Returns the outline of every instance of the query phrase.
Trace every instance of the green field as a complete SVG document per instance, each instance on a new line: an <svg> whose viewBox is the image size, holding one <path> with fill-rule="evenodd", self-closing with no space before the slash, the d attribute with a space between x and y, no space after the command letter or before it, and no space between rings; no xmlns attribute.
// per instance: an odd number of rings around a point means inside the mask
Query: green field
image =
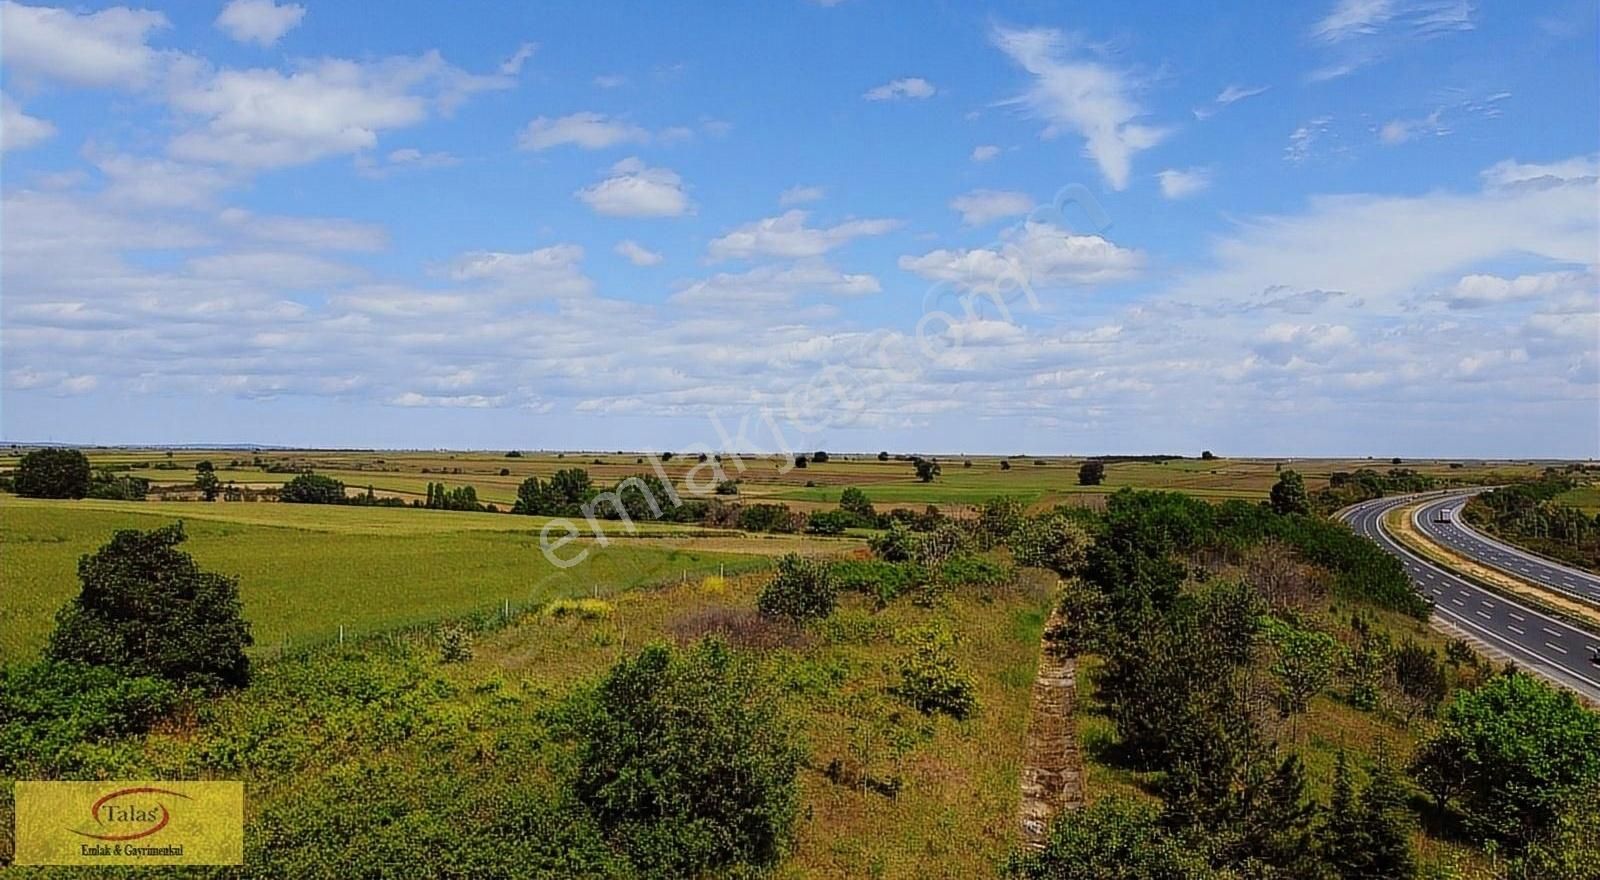
<svg viewBox="0 0 1600 880"><path fill-rule="evenodd" d="M423 510L236 503L49 502L0 496L0 564L4 571L5 602L0 603L0 657L15 658L35 653L45 642L57 609L78 591L77 558L103 544L115 529L149 529L183 519L189 539L184 546L204 567L240 577L246 617L252 624L258 652L282 645L335 638L342 623L348 636L504 606L524 607L560 596L601 594L728 566L735 569L766 565L764 557L671 546L672 540L618 538L604 548L594 547L586 563L563 571L549 563L540 550L536 518Z"/></svg>
<svg viewBox="0 0 1600 880"><path fill-rule="evenodd" d="M1600 486L1590 485L1579 486L1559 495L1554 499L1559 503L1575 507L1590 515L1600 515Z"/></svg>

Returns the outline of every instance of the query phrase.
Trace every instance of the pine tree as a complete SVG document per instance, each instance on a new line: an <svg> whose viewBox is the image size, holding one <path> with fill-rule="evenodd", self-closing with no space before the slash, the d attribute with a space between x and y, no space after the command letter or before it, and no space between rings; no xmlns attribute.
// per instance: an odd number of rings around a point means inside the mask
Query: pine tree
<svg viewBox="0 0 1600 880"><path fill-rule="evenodd" d="M1354 880L1365 877L1370 842L1365 837L1366 832L1347 756L1341 749L1337 754L1332 792L1327 817L1321 829L1321 848L1324 860L1342 880Z"/></svg>
<svg viewBox="0 0 1600 880"><path fill-rule="evenodd" d="M1380 748L1370 775L1370 780L1361 797L1361 816L1362 834L1366 841L1367 865L1363 877L1375 880L1409 880L1416 875L1416 861L1411 842L1412 819L1407 803L1407 796L1387 749Z"/></svg>

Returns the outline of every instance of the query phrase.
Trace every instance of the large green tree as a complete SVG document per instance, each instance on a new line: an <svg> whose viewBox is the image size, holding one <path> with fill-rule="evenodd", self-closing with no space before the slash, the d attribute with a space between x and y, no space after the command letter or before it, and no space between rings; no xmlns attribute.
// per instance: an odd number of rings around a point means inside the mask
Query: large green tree
<svg viewBox="0 0 1600 880"><path fill-rule="evenodd" d="M1270 505L1277 514L1306 514L1310 512L1310 499L1301 475L1292 470L1285 470L1280 473L1279 478L1270 491Z"/></svg>
<svg viewBox="0 0 1600 880"><path fill-rule="evenodd" d="M42 448L26 453L19 461L13 480L13 488L18 495L26 497L59 499L82 498L89 492L91 478L90 465L85 454L76 449Z"/></svg>
<svg viewBox="0 0 1600 880"><path fill-rule="evenodd" d="M60 610L47 650L50 658L112 667L129 676L154 675L178 683L211 689L244 685L249 679L249 662L244 649L253 642L243 617L236 578L202 570L189 555L177 548L186 538L181 522L150 531L120 530L98 551L80 558L78 570L82 591Z"/></svg>
<svg viewBox="0 0 1600 880"><path fill-rule="evenodd" d="M1471 828L1478 834L1522 845L1549 831L1570 794L1600 779L1600 716L1582 706L1571 693L1557 690L1520 671L1497 676L1476 689L1460 691L1442 713L1436 733L1417 748L1411 769L1423 786L1441 800L1456 796Z"/></svg>

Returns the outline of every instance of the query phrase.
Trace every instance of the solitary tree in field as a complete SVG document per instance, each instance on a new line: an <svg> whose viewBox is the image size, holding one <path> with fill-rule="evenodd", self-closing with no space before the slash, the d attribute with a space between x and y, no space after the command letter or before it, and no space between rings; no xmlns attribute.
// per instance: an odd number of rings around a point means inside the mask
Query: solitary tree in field
<svg viewBox="0 0 1600 880"><path fill-rule="evenodd" d="M19 462L14 476L13 487L17 494L26 497L63 499L84 497L90 488L91 476L89 460L81 451L73 449L43 448L27 453Z"/></svg>
<svg viewBox="0 0 1600 880"><path fill-rule="evenodd" d="M826 451L818 450L812 456L812 461L818 464L823 464L829 462L829 455Z"/></svg>
<svg viewBox="0 0 1600 880"><path fill-rule="evenodd" d="M914 459L914 466L917 478L920 482L930 482L941 473L941 467L936 460L920 458Z"/></svg>
<svg viewBox="0 0 1600 880"><path fill-rule="evenodd" d="M1201 455L1201 459L1207 461L1215 460L1218 457L1210 450L1204 450Z"/></svg>
<svg viewBox="0 0 1600 880"><path fill-rule="evenodd" d="M81 593L59 611L47 651L50 658L113 667L128 675L154 675L179 683L211 689L244 686L249 678L249 662L243 650L253 642L243 617L237 579L203 570L178 546L186 537L181 523L149 531L117 530L110 542L78 562Z"/></svg>
<svg viewBox="0 0 1600 880"><path fill-rule="evenodd" d="M205 501L214 501L221 489L221 481L212 470L204 470L197 473L195 481L196 487L200 489Z"/></svg>
<svg viewBox="0 0 1600 880"><path fill-rule="evenodd" d="M1091 459L1083 463L1080 467L1078 475L1078 481L1080 485L1091 486L1102 484L1105 476L1105 465L1103 461Z"/></svg>
<svg viewBox="0 0 1600 880"><path fill-rule="evenodd" d="M1310 512L1310 500L1303 479L1295 470L1285 470L1280 473L1278 481L1271 489L1270 498L1271 507L1276 513L1284 515L1293 514L1306 514Z"/></svg>
<svg viewBox="0 0 1600 880"><path fill-rule="evenodd" d="M1002 459L999 466L1001 470L1010 470L1011 466L1010 461L1006 459Z"/></svg>
<svg viewBox="0 0 1600 880"><path fill-rule="evenodd" d="M859 488L852 486L843 490L840 496L839 503L839 509L853 515L864 525L868 525L876 521L876 512L874 506L864 491Z"/></svg>

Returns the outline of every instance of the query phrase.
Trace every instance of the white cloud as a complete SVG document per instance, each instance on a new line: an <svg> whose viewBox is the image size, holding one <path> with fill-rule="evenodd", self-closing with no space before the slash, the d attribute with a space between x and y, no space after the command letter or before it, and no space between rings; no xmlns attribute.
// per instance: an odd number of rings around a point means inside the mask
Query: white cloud
<svg viewBox="0 0 1600 880"><path fill-rule="evenodd" d="M232 281L294 289L309 289L347 283L361 277L361 273L349 266L322 258L288 251L268 252L236 252L193 258L186 263L187 271L195 277L219 282Z"/></svg>
<svg viewBox="0 0 1600 880"><path fill-rule="evenodd" d="M1223 108L1238 102L1264 93L1269 90L1269 86L1245 86L1230 84L1221 91L1213 100L1212 104L1197 108L1193 112L1197 119L1204 120L1214 115Z"/></svg>
<svg viewBox="0 0 1600 880"><path fill-rule="evenodd" d="M1395 53L1408 44L1474 28L1473 18L1474 8L1471 0L1337 0L1333 8L1312 27L1311 34L1313 39L1332 51L1332 61L1309 74L1312 81L1322 81L1346 75Z"/></svg>
<svg viewBox="0 0 1600 880"><path fill-rule="evenodd" d="M736 305L787 304L803 293L814 292L845 297L857 297L878 293L882 288L875 277L865 274L846 274L819 260L812 259L787 266L761 266L742 273L721 273L685 286L670 298L676 304L732 306Z"/></svg>
<svg viewBox="0 0 1600 880"><path fill-rule="evenodd" d="M1575 183L1593 183L1600 178L1600 154L1591 154L1548 163L1523 163L1510 159L1499 162L1484 171L1481 176L1486 186L1499 189L1535 186L1559 186Z"/></svg>
<svg viewBox="0 0 1600 880"><path fill-rule="evenodd" d="M1002 291L1024 285L1039 288L1102 283L1123 280L1135 276L1145 261L1141 253L1118 246L1098 235L1077 235L1048 223L1030 222L996 248L961 250L940 249L918 256L901 256L898 262L899 267L928 279L950 283L967 290L986 292Z"/></svg>
<svg viewBox="0 0 1600 880"><path fill-rule="evenodd" d="M502 75L514 77L519 75L525 63L534 55L538 48L538 44L531 42L522 42L517 50L500 65L499 71Z"/></svg>
<svg viewBox="0 0 1600 880"><path fill-rule="evenodd" d="M7 152L20 149L26 149L52 137L56 131L55 126L48 121L26 115L19 106L7 95L0 93L0 152Z"/></svg>
<svg viewBox="0 0 1600 880"><path fill-rule="evenodd" d="M136 206L203 208L213 203L217 195L233 183L230 178L213 168L161 159L118 154L94 157L92 161L106 179L104 196L114 202Z"/></svg>
<svg viewBox="0 0 1600 880"><path fill-rule="evenodd" d="M614 249L616 253L629 260L633 265L642 267L659 265L665 259L661 253L649 250L631 239L627 239L617 243Z"/></svg>
<svg viewBox="0 0 1600 880"><path fill-rule="evenodd" d="M1302 164L1313 157L1317 143L1332 121L1330 117L1325 116L1312 119L1300 126L1290 134L1284 153L1285 159L1295 164Z"/></svg>
<svg viewBox="0 0 1600 880"><path fill-rule="evenodd" d="M591 150L603 149L627 143L642 143L649 140L651 134L642 127L595 112L580 112L554 119L540 116L528 123L519 135L519 146L526 150L544 150L563 145L572 145Z"/></svg>
<svg viewBox="0 0 1600 880"><path fill-rule="evenodd" d="M335 154L354 153L375 147L380 132L419 124L435 112L448 113L469 95L479 91L509 87L513 81L505 77L471 75L449 64L434 50L415 57L393 57L370 62L329 59L300 63L289 75L273 69L223 70L177 85L170 97L173 108L202 120L202 127L179 134L168 147L176 158L251 168L268 168L304 164Z"/></svg>
<svg viewBox="0 0 1600 880"><path fill-rule="evenodd" d="M580 271L585 250L579 245L560 244L527 252L512 253L488 251L476 251L463 254L446 267L447 276L456 281L489 283L509 293L524 297L574 298L589 295L593 290L593 282Z"/></svg>
<svg viewBox="0 0 1600 880"><path fill-rule="evenodd" d="M385 249L389 242L387 232L380 226L346 219L258 215L239 208L229 208L220 212L217 219L226 226L256 240L309 249L361 252L376 252Z"/></svg>
<svg viewBox="0 0 1600 880"><path fill-rule="evenodd" d="M1098 62L1067 57L1070 44L1059 31L1043 28L1021 31L997 27L992 37L997 46L1035 79L1031 89L1017 100L1029 108L1034 115L1048 122L1042 137L1051 138L1070 131L1085 140L1085 154L1095 161L1108 184L1117 191L1126 187L1133 155L1158 143L1166 136L1166 130L1134 121L1145 114L1133 97L1134 84L1128 75Z"/></svg>
<svg viewBox="0 0 1600 880"><path fill-rule="evenodd" d="M1162 195L1169 200L1185 199L1206 189L1211 185L1211 170L1204 168L1192 168L1187 170L1173 169L1166 169L1157 174Z"/></svg>
<svg viewBox="0 0 1600 880"><path fill-rule="evenodd" d="M648 167L638 158L629 157L612 166L609 177L577 192L576 196L597 213L609 216L636 217L675 217L689 213L692 207L679 175L669 169Z"/></svg>
<svg viewBox="0 0 1600 880"><path fill-rule="evenodd" d="M1593 274L1585 272L1546 272L1516 276L1511 278L1487 274L1475 274L1464 276L1448 289L1440 293L1438 298L1452 309L1470 309L1533 300L1555 303L1566 297L1589 296L1592 301L1600 287L1600 280Z"/></svg>
<svg viewBox="0 0 1600 880"><path fill-rule="evenodd" d="M298 26L305 13L305 7L292 3L279 5L273 0L230 0L214 22L216 26L237 42L253 42L263 47L269 47L276 43L284 34Z"/></svg>
<svg viewBox="0 0 1600 880"><path fill-rule="evenodd" d="M366 153L359 154L356 158L355 163L358 172L366 177L381 179L399 171L449 167L459 164L461 159L445 151L427 152L414 148L401 148L390 151L385 157L378 158Z"/></svg>
<svg viewBox="0 0 1600 880"><path fill-rule="evenodd" d="M1033 200L1026 193L978 189L958 196L951 200L949 207L962 215L962 223L970 226L983 225L998 219L1025 214L1035 206Z"/></svg>
<svg viewBox="0 0 1600 880"><path fill-rule="evenodd" d="M1379 129L1379 140L1386 145L1396 145L1410 141L1425 135L1441 136L1449 134L1451 130L1441 122L1443 110L1436 110L1422 118L1390 120Z"/></svg>
<svg viewBox="0 0 1600 880"><path fill-rule="evenodd" d="M864 219L847 221L828 228L806 227L808 213L795 208L777 217L766 218L743 225L709 242L708 251L713 259L742 259L758 256L797 258L819 256L856 238L884 234L899 226L898 221L886 219Z"/></svg>
<svg viewBox="0 0 1600 880"><path fill-rule="evenodd" d="M154 74L160 55L146 44L152 33L170 26L165 16L158 12L113 7L92 13L80 13L47 7L32 7L6 0L0 6L0 56L13 74L36 75L79 86L138 88Z"/></svg>
<svg viewBox="0 0 1600 880"><path fill-rule="evenodd" d="M971 160L975 162L987 162L997 157L1001 152L999 147L994 145L979 145L973 149L971 156Z"/></svg>
<svg viewBox="0 0 1600 880"><path fill-rule="evenodd" d="M819 186L794 186L782 192L779 197L778 204L783 207L819 201L825 197L825 190Z"/></svg>
<svg viewBox="0 0 1600 880"><path fill-rule="evenodd" d="M593 81L596 86L603 89L611 89L618 88L627 84L629 80L626 76L618 74L597 75Z"/></svg>
<svg viewBox="0 0 1600 880"><path fill-rule="evenodd" d="M905 99L925 99L934 95L937 90L931 83L920 77L896 79L868 90L863 96L868 101L881 101Z"/></svg>

